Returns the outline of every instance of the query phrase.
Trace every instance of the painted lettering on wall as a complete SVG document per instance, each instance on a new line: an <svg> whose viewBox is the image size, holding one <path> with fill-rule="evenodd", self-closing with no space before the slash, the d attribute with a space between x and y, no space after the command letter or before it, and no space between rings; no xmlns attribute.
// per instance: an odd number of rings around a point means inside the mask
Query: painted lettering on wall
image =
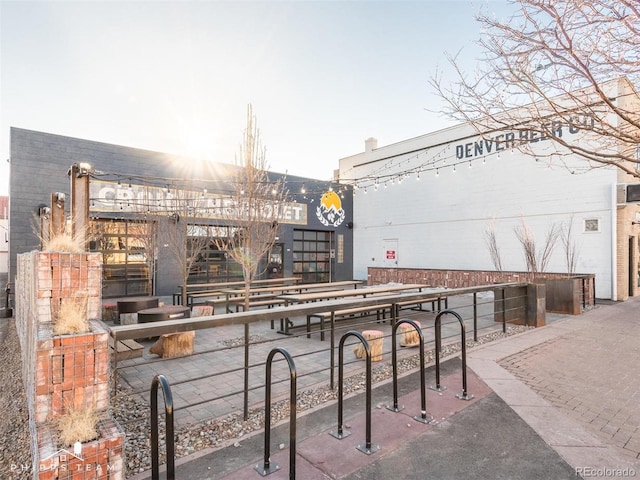
<svg viewBox="0 0 640 480"><path fill-rule="evenodd" d="M594 118L575 116L577 117L571 117L568 123L556 120L543 124L542 130L547 133L537 130L523 130L501 133L490 138L481 138L475 141L456 145L456 159L470 159L475 157L488 155L515 148L522 144L549 141L554 137L559 138L568 135L573 135L582 130L594 129Z"/></svg>

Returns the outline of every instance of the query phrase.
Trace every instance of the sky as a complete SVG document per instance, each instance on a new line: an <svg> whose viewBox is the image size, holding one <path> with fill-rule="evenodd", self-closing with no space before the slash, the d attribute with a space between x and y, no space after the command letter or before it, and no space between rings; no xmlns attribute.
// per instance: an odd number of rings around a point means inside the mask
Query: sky
<svg viewBox="0 0 640 480"><path fill-rule="evenodd" d="M448 78L453 72L445 57L460 52L469 71L482 56L475 42L480 38L480 25L473 19L478 10L506 18L513 9L505 0L337 1L136 1L0 1L0 195L8 195L10 126L219 162L233 163L240 147L248 103L252 106L271 171L326 180L331 179L340 159L364 151L364 139L376 137L380 147L447 127L453 123L440 113L443 105L428 80L440 70Z"/></svg>

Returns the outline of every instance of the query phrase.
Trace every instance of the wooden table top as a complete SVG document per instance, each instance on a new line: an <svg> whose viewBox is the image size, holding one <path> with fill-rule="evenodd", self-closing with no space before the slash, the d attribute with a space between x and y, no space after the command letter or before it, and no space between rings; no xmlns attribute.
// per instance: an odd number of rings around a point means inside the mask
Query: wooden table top
<svg viewBox="0 0 640 480"><path fill-rule="evenodd" d="M400 285L382 285L363 288L358 289L340 290L320 292L310 292L295 294L284 294L277 297L283 299L288 303L294 302L298 303L356 296L361 296L365 297L371 295L410 290L416 290L421 291L429 286L422 284L404 284Z"/></svg>
<svg viewBox="0 0 640 480"><path fill-rule="evenodd" d="M299 293L303 293L302 291L314 290L317 291L335 291L341 287L350 286L356 286L361 284L364 282L357 280L348 281L326 282L307 284L289 285L262 287L258 287L249 289L249 294L258 293L272 293L292 291L296 291ZM233 289L225 289L219 290L223 293L231 295L241 295L245 293L245 290L241 288L235 288Z"/></svg>

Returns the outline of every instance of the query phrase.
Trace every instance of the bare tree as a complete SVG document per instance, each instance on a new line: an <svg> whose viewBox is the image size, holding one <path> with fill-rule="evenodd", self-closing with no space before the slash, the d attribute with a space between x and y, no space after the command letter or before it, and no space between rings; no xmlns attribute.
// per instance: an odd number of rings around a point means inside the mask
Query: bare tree
<svg viewBox="0 0 640 480"><path fill-rule="evenodd" d="M227 208L222 209L221 216L230 225L234 225L235 232L225 237L214 237L214 241L220 250L225 250L230 257L242 267L245 292L245 310L249 309L249 292L252 281L261 273L259 269L261 262L276 242L278 231L278 221L286 205L287 196L283 180L270 180L266 158L266 149L262 146L256 121L250 104L247 109L247 123L239 153L236 159L236 170L230 184L232 190L227 201ZM267 262L263 262L265 270Z"/></svg>
<svg viewBox="0 0 640 480"><path fill-rule="evenodd" d="M572 154L586 160L585 169L606 165L612 165L639 179L637 145L640 139L640 99L633 86L640 82L640 5L637 0L513 0L518 12L510 19L500 19L488 14L480 14L475 17L485 32L478 43L486 55L474 76L462 70L460 56L448 55L458 80L444 84L441 70L429 81L446 103L445 113L455 119L471 123L482 138L505 142L505 146L531 153L539 140L552 140L546 144L556 146L545 154L564 163L563 155ZM496 133L507 129L515 134L512 140L496 137ZM585 141L586 135L569 135L579 131L585 132L592 141Z"/></svg>
<svg viewBox="0 0 640 480"><path fill-rule="evenodd" d="M497 238L495 230L495 223L492 221L485 230L485 241L489 250L492 262L497 272L502 272L502 267L501 256L498 244L497 243Z"/></svg>
<svg viewBox="0 0 640 480"><path fill-rule="evenodd" d="M156 237L156 221L145 214L128 220L128 233L133 242L132 249L140 258L137 260L145 264L147 277L147 288L148 294L153 295L153 282L155 275Z"/></svg>
<svg viewBox="0 0 640 480"><path fill-rule="evenodd" d="M166 245L179 267L182 278L182 304L187 305L186 286L192 269L209 243L212 229L200 219L205 208L205 200L200 192L186 188L167 189L165 195L168 212L167 228L163 229L163 235L166 241Z"/></svg>
<svg viewBox="0 0 640 480"><path fill-rule="evenodd" d="M567 274L571 275L575 273L579 251L578 247L573 236L573 215L567 222L563 222L561 228L560 237L564 251L567 270Z"/></svg>

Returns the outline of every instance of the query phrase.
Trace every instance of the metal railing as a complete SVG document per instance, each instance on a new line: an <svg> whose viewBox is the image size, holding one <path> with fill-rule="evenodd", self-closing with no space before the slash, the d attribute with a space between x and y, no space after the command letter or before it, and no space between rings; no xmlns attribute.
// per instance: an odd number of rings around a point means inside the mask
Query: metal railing
<svg viewBox="0 0 640 480"><path fill-rule="evenodd" d="M114 377L121 377L128 389L113 397L112 402L117 402L120 396L146 395L147 389L137 390L136 383L164 371L172 373L171 386L181 398L180 406L173 409L173 413L185 413L177 418L190 422L190 412L204 407L218 412L218 404L226 413L239 412L247 418L251 407L259 408L246 400L254 393L260 392L267 387L262 377L265 356L271 347L303 341L304 346L292 356L296 361L303 359L304 370L297 369L298 388L315 388L322 380L323 388L334 388L335 357L339 335L348 330L361 329L377 325L375 316L349 318L334 322L326 328L331 337L331 346L306 337L306 331L286 337L268 329L269 320L285 316L304 320L307 313L344 309L345 302L323 302L322 305L308 304L172 321L155 322L151 324L121 325L113 328L111 334L114 341L147 337L163 333L208 329L209 340L202 341L194 354L188 357L168 359L143 357L116 362L114 357ZM504 319L500 307L503 301L487 294L480 298L480 292L495 291L494 285L479 288L448 290L442 294L455 303L455 307L471 329L473 321L474 337L496 331L496 327L504 329L509 322ZM436 339L433 319L437 312L395 308L396 314L389 320L392 327L400 321L399 315L422 320L422 331L425 335L422 351L438 339L437 351L442 351L442 342L456 342L460 336L451 334L449 326ZM350 303L353 307L392 303L397 306L411 299L417 301L434 296L433 292L353 299ZM231 327L242 336L239 343L224 346L216 341L218 327ZM362 371L361 362L348 362L345 368L352 375ZM205 369L183 369L190 361L208 365ZM285 380L273 381L273 387L278 389L276 395L282 395ZM258 321L261 332L273 332L256 339L252 334L258 330ZM396 354L406 357L416 355L406 350ZM386 348L382 355L391 357L393 352ZM196 396L187 394L195 388L201 393ZM226 391L213 386L215 385L225 385ZM509 311L508 316L512 318L515 311ZM427 343L426 334L432 338Z"/></svg>

